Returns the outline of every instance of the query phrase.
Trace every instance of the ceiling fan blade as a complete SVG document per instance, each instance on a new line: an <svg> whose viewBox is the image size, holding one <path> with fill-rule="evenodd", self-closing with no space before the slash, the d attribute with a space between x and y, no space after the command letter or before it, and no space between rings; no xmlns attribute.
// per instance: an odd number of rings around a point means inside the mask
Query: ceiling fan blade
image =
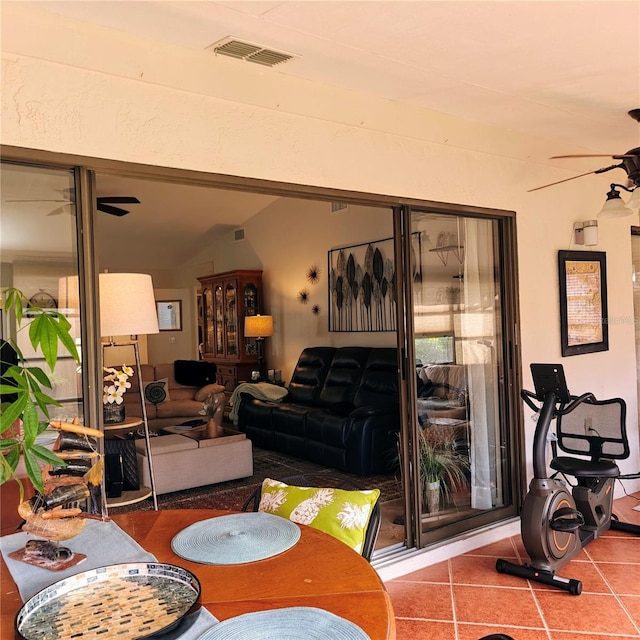
<svg viewBox="0 0 640 640"><path fill-rule="evenodd" d="M5 202L23 202L27 203L40 202L65 203L70 203L70 200L66 199L6 199Z"/></svg>
<svg viewBox="0 0 640 640"><path fill-rule="evenodd" d="M66 188L62 189L53 189L52 191L60 194L61 198L57 198L23 199L10 199L10 198L3 200L6 202L41 202L64 203L73 203L75 192L70 188Z"/></svg>
<svg viewBox="0 0 640 640"><path fill-rule="evenodd" d="M570 155L559 155L550 157L550 159L560 159L579 158L602 157L610 157L614 159L632 158L637 156L634 154L574 154Z"/></svg>
<svg viewBox="0 0 640 640"><path fill-rule="evenodd" d="M112 196L110 197L98 197L97 199L98 203L115 204L138 204L141 202L136 197L130 196Z"/></svg>
<svg viewBox="0 0 640 640"><path fill-rule="evenodd" d="M62 214L65 210L65 209L71 205L71 203L66 203L54 209L46 215L49 216L54 216Z"/></svg>
<svg viewBox="0 0 640 640"><path fill-rule="evenodd" d="M114 215L120 217L126 215L130 212L121 208L112 206L108 204L100 203L100 201L97 205L97 209L108 214Z"/></svg>
<svg viewBox="0 0 640 640"><path fill-rule="evenodd" d="M594 174L598 174L603 173L616 168L622 168L623 165L618 164L599 169L581 174L565 179L547 184L528 190L527 192L532 192L569 181L588 175Z"/></svg>

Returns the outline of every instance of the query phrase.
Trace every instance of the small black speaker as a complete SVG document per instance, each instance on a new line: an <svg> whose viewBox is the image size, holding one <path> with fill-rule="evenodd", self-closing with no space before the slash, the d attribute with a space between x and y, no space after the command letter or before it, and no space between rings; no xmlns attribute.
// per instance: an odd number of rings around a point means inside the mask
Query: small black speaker
<svg viewBox="0 0 640 640"><path fill-rule="evenodd" d="M122 457L121 453L116 453L112 454L105 454L105 468L106 494L108 498L116 498L122 495L124 476Z"/></svg>

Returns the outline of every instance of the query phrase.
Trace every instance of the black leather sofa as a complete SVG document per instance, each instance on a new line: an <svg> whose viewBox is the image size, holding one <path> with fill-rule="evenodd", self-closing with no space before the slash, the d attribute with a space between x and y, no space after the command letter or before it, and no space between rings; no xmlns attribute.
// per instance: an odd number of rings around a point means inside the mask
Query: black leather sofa
<svg viewBox="0 0 640 640"><path fill-rule="evenodd" d="M282 452L336 469L359 475L370 475L392 471L397 463L397 435L400 425L397 352L395 348L373 347L309 347L303 351L294 370L286 397L280 402L269 402L241 393L238 414L238 426L252 441L255 446Z"/></svg>

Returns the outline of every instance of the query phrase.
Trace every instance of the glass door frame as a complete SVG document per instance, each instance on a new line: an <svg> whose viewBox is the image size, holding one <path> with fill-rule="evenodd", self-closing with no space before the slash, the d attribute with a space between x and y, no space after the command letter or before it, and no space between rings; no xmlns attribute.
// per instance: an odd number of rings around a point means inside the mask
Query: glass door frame
<svg viewBox="0 0 640 640"><path fill-rule="evenodd" d="M517 292L518 275L517 266L516 222L515 212L453 205L430 207L418 203L393 208L397 282L399 295L403 295L397 307L398 346L401 362L400 406L402 415L400 448L401 473L403 479L406 521L406 547L422 548L462 533L517 516L526 492L525 477L524 422L522 404L519 393L521 386L521 359L519 345L519 312ZM496 254L503 314L502 321L502 360L504 367L500 377L500 414L503 418L500 427L500 448L507 458L508 475L504 479L505 492L509 490L509 499L504 507L493 509L473 517L472 527L468 527L469 521L456 522L426 533L421 532L421 497L417 443L419 426L417 400L417 382L415 374L416 368L413 315L414 304L413 281L407 274L411 274L413 269L411 253L412 217L413 212L424 212L463 217L489 218L497 221Z"/></svg>
<svg viewBox="0 0 640 640"><path fill-rule="evenodd" d="M66 171L73 173L73 187L74 193L76 251L79 286L82 376L82 400L84 424L99 427L102 413L102 373L100 367L100 347L98 325L98 312L99 308L97 276L94 256L93 231L93 198L95 179L94 174L86 168L68 163L40 161L36 158L22 159L7 157L3 154L3 163L28 167L35 169ZM95 295L88 294L95 291Z"/></svg>
<svg viewBox="0 0 640 640"><path fill-rule="evenodd" d="M523 413L518 393L521 386L521 360L519 350L519 320L517 300L517 261L515 212L370 193L307 186L183 169L171 168L5 145L0 145L3 160L25 164L73 169L77 172L76 195L81 303L84 309L82 323L83 334L89 338L83 342L83 385L85 417L89 423L99 424L102 381L100 346L98 286L93 239L95 172L210 186L225 189L348 203L389 209L393 216L395 257L399 303L397 307L397 343L399 352L401 421L402 428L399 446L405 487L406 547L414 547L420 539L414 508L416 480L411 471L416 461L410 453L413 442L409 425L415 424L417 410L409 399L415 396L415 376L407 376L407 371L415 371L413 348L407 349L414 337L411 317L405 311L412 308L412 294L403 273L411 273L409 245L411 208L450 215L491 216L500 221L500 253L505 315L505 360L508 374L505 378L506 420L511 426L512 437L505 442L510 458L512 477L508 479L512 488L514 505L520 505L526 489L524 485L525 469Z"/></svg>

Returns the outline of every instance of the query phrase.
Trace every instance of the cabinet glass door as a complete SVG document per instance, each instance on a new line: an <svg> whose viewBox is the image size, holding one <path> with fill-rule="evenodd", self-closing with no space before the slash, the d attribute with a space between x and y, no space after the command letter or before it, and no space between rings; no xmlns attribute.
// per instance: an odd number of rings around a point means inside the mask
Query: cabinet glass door
<svg viewBox="0 0 640 640"><path fill-rule="evenodd" d="M250 316L256 315L258 310L258 293L257 288L254 283L249 283L244 286L244 303L245 315Z"/></svg>
<svg viewBox="0 0 640 640"><path fill-rule="evenodd" d="M208 354L213 353L214 338L213 305L213 298L211 289L207 287L202 292L202 311L203 333L202 337L203 345L203 352Z"/></svg>
<svg viewBox="0 0 640 640"><path fill-rule="evenodd" d="M236 294L237 292L235 283L227 283L225 286L224 298L227 318L226 337L226 353L227 357L238 356L238 341L237 328L238 320Z"/></svg>
<svg viewBox="0 0 640 640"><path fill-rule="evenodd" d="M224 301L222 285L219 284L215 286L213 297L214 297L214 305L213 310L214 316L215 330L213 345L214 343L214 354L219 357L224 356L224 326L225 322Z"/></svg>
<svg viewBox="0 0 640 640"><path fill-rule="evenodd" d="M258 313L259 303L257 286L253 283L246 283L243 288L244 306L244 316L253 316ZM257 340L254 338L245 338L244 343L245 357L257 357L258 349Z"/></svg>

